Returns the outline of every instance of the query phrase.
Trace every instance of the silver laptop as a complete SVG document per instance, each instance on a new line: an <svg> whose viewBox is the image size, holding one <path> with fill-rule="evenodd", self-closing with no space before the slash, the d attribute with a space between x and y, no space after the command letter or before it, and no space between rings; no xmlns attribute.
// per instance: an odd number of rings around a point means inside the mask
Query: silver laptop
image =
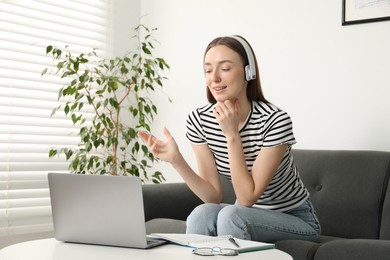
<svg viewBox="0 0 390 260"><path fill-rule="evenodd" d="M139 248L148 248L157 246L165 243L165 241L148 239L146 234L142 188L141 180L137 177L129 176L91 175L56 173L49 173L48 177L52 210L55 238L60 241L104 245Z"/></svg>

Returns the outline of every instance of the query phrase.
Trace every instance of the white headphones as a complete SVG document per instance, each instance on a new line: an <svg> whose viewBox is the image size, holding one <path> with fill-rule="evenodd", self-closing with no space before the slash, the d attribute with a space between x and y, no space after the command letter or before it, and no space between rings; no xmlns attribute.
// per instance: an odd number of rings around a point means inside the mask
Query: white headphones
<svg viewBox="0 0 390 260"><path fill-rule="evenodd" d="M248 60L248 65L245 66L245 73L246 81L250 81L256 79L256 69L254 56L252 51L250 47L246 41L240 37L238 36L228 36L236 40L242 45L245 50Z"/></svg>

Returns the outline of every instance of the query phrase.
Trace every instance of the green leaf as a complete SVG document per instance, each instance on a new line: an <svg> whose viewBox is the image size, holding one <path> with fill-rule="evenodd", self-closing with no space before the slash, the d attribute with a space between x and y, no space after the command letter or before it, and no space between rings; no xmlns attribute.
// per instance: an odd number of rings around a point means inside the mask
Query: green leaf
<svg viewBox="0 0 390 260"><path fill-rule="evenodd" d="M48 69L49 68L46 68L42 71L41 76L42 76L47 73Z"/></svg>
<svg viewBox="0 0 390 260"><path fill-rule="evenodd" d="M134 149L138 152L140 148L139 142L136 142L134 145Z"/></svg>
<svg viewBox="0 0 390 260"><path fill-rule="evenodd" d="M56 54L56 58L59 58L61 56L62 52L61 50L57 49L56 48L53 52L53 55L55 53Z"/></svg>
<svg viewBox="0 0 390 260"><path fill-rule="evenodd" d="M71 111L73 111L77 108L78 104L76 101L71 107Z"/></svg>
<svg viewBox="0 0 390 260"><path fill-rule="evenodd" d="M79 62L74 62L73 65L74 70L76 73L79 69Z"/></svg>
<svg viewBox="0 0 390 260"><path fill-rule="evenodd" d="M110 98L109 101L110 105L116 109L120 108L119 107L119 103L114 98Z"/></svg>
<svg viewBox="0 0 390 260"><path fill-rule="evenodd" d="M88 131L87 127L84 127L80 128L79 132L80 136L82 139L87 135Z"/></svg>
<svg viewBox="0 0 390 260"><path fill-rule="evenodd" d="M156 79L158 85L162 87L163 86L161 80L160 79Z"/></svg>
<svg viewBox="0 0 390 260"><path fill-rule="evenodd" d="M85 58L82 58L78 61L81 63L88 63L89 60Z"/></svg>
<svg viewBox="0 0 390 260"><path fill-rule="evenodd" d="M60 109L60 105L59 107L53 109L50 116L51 117Z"/></svg>
<svg viewBox="0 0 390 260"><path fill-rule="evenodd" d="M145 44L142 48L143 52L149 55L151 55L151 52L146 46Z"/></svg>
<svg viewBox="0 0 390 260"><path fill-rule="evenodd" d="M129 136L133 139L137 137L137 131L132 128L131 127L128 131Z"/></svg>
<svg viewBox="0 0 390 260"><path fill-rule="evenodd" d="M157 107L154 105L152 105L152 108L155 114L157 114Z"/></svg>
<svg viewBox="0 0 390 260"><path fill-rule="evenodd" d="M152 177L153 177L152 181L154 182L152 183L158 184L163 182L164 180L165 182L165 179L163 175L160 171L156 171L153 175Z"/></svg>
<svg viewBox="0 0 390 260"><path fill-rule="evenodd" d="M86 95L88 103L91 104L92 104L94 99L90 96L88 95L87 97Z"/></svg>
<svg viewBox="0 0 390 260"><path fill-rule="evenodd" d="M49 158L52 158L53 157L58 153L57 150L53 149L50 149L49 154Z"/></svg>
<svg viewBox="0 0 390 260"><path fill-rule="evenodd" d="M77 118L76 114L72 114L71 116L73 124L76 124L77 122Z"/></svg>
<svg viewBox="0 0 390 260"><path fill-rule="evenodd" d="M89 160L87 167L88 170L92 168L94 164L94 157L91 157Z"/></svg>
<svg viewBox="0 0 390 260"><path fill-rule="evenodd" d="M147 146L146 145L142 145L141 147L143 152L146 154L149 153L149 150Z"/></svg>
<svg viewBox="0 0 390 260"><path fill-rule="evenodd" d="M94 143L94 147L96 148L100 145L100 141L99 140L95 140Z"/></svg>
<svg viewBox="0 0 390 260"><path fill-rule="evenodd" d="M65 114L67 115L69 113L70 109L69 105L67 104L64 109Z"/></svg>
<svg viewBox="0 0 390 260"><path fill-rule="evenodd" d="M50 53L52 51L53 47L53 46L50 45L46 47L46 54Z"/></svg>
<svg viewBox="0 0 390 260"><path fill-rule="evenodd" d="M133 109L132 112L132 113L135 118L138 114L138 110L137 109Z"/></svg>
<svg viewBox="0 0 390 260"><path fill-rule="evenodd" d="M69 160L73 154L73 151L72 150L68 150L65 154L66 156L66 160Z"/></svg>
<svg viewBox="0 0 390 260"><path fill-rule="evenodd" d="M88 152L92 150L93 146L91 142L86 142L85 145L86 152L87 150Z"/></svg>
<svg viewBox="0 0 390 260"><path fill-rule="evenodd" d="M124 66L122 66L121 68L121 72L122 74L126 74L130 71Z"/></svg>
<svg viewBox="0 0 390 260"><path fill-rule="evenodd" d="M113 156L111 155L109 155L106 160L106 164L107 162L108 164L112 162L113 160Z"/></svg>

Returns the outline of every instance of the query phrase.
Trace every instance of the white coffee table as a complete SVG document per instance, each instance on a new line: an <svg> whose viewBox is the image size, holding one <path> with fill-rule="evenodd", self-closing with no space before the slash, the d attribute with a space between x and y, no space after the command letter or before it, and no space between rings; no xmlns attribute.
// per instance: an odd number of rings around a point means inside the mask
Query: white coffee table
<svg viewBox="0 0 390 260"><path fill-rule="evenodd" d="M37 240L11 245L0 250L0 260L80 260L127 260L131 259L142 260L151 260L155 259L162 260L168 260L179 259L183 260L198 259L209 259L209 257L194 255L191 248L170 244L164 245L151 249L136 249L117 247L90 245L67 243L60 242L52 239L47 239ZM254 259L259 260L263 259L278 260L292 260L293 258L288 254L276 249L267 250L245 253L232 257L223 257L235 260ZM222 258L219 255L218 259Z"/></svg>

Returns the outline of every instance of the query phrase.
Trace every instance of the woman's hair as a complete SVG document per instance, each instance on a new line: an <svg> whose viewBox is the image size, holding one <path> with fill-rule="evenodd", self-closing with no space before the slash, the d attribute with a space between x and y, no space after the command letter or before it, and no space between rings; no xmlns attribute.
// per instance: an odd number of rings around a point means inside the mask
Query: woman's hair
<svg viewBox="0 0 390 260"><path fill-rule="evenodd" d="M231 37L228 36L224 37L219 37L210 42L207 47L204 53L204 58L207 53L211 48L219 45L223 45L229 48L238 53L241 58L243 62L244 66L248 65L248 58L245 49L239 41ZM256 68L256 72L257 78L248 82L247 89L247 96L249 100L258 101L262 101L268 103L263 94L260 81L258 65L256 58L253 52L252 47L248 44L252 51L254 58ZM210 103L216 103L216 99L213 96L207 87L207 98ZM243 40L247 42L242 36L237 36L242 38Z"/></svg>

